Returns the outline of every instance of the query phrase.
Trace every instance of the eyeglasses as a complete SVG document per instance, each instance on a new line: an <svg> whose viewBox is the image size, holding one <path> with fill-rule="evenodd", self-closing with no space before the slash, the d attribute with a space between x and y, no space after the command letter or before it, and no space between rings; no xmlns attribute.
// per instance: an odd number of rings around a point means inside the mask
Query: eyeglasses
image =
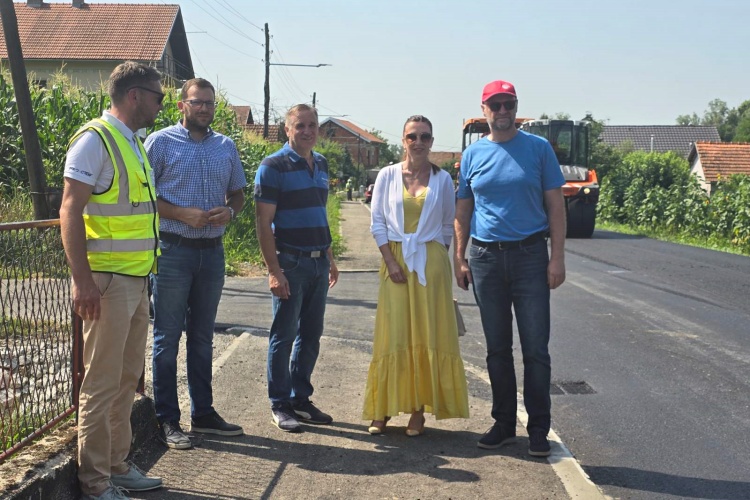
<svg viewBox="0 0 750 500"><path fill-rule="evenodd" d="M151 93L156 94L158 97L158 102L160 105L165 97L165 94L159 91L154 90L146 87L140 86L135 86L128 88L128 92L133 89L137 89L144 90Z"/></svg>
<svg viewBox="0 0 750 500"><path fill-rule="evenodd" d="M424 144L432 139L432 135L429 133L425 133L418 134L414 133L410 133L405 135L405 139L409 142L412 143L416 142L418 137Z"/></svg>
<svg viewBox="0 0 750 500"><path fill-rule="evenodd" d="M217 105L217 101L207 101L195 99L191 99L189 100L183 100L183 102L190 105L191 107L199 109L204 105L209 109L214 109Z"/></svg>
<svg viewBox="0 0 750 500"><path fill-rule="evenodd" d="M512 111L516 108L517 100L509 100L507 101L498 101L487 103L486 106L493 112L498 112L503 107L508 111Z"/></svg>

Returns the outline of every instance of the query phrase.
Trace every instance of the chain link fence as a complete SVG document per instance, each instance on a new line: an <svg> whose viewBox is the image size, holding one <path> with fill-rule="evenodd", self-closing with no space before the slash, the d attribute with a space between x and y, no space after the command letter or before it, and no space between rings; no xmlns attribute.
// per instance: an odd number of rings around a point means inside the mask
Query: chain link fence
<svg viewBox="0 0 750 500"><path fill-rule="evenodd" d="M0 306L2 310L2 327L0 334L0 462L76 411L79 382L82 373L79 341L81 328L78 317L72 313L70 276L62 244L59 219L18 223L0 224L0 259L2 263L0 278Z"/></svg>

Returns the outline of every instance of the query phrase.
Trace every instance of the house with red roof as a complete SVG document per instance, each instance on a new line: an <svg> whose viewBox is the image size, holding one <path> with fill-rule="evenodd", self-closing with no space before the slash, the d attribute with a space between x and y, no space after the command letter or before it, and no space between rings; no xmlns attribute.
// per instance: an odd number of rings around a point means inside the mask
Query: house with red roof
<svg viewBox="0 0 750 500"><path fill-rule="evenodd" d="M126 60L133 60L155 67L164 74L167 83L177 86L195 76L181 12L179 5L103 3L88 4L83 0L74 0L70 3L47 3L43 0L29 0L23 3L14 3L21 45L26 69L40 85L45 86L50 76L60 71L70 76L73 83L88 89L98 89L116 66ZM0 58L6 66L8 55L3 31L0 25Z"/></svg>
<svg viewBox="0 0 750 500"><path fill-rule="evenodd" d="M239 125L246 131L260 137L263 137L264 128L263 124L256 124L254 120L251 107L243 105L232 105L231 107L235 113ZM285 132L283 124L269 124L267 142L278 143L285 143L288 139Z"/></svg>
<svg viewBox="0 0 750 500"><path fill-rule="evenodd" d="M359 127L351 122L336 118L328 118L320 124L320 130L319 137L328 139L340 144L348 151L352 158L353 163L366 169L371 169L378 166L379 160L379 146L386 142Z"/></svg>
<svg viewBox="0 0 750 500"><path fill-rule="evenodd" d="M692 146L688 158L691 173L697 176L703 188L710 196L715 189L719 179L725 179L734 174L744 174L750 176L750 143L730 143L697 141Z"/></svg>

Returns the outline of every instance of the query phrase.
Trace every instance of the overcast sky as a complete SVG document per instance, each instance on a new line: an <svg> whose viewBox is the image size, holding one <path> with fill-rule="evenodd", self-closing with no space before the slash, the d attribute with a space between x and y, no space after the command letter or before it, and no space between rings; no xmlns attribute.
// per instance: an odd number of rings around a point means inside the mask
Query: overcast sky
<svg viewBox="0 0 750 500"><path fill-rule="evenodd" d="M532 1L480 0L374 0L178 0L87 0L87 3L149 3L180 4L196 73L221 87L233 104L252 105L257 122L262 119L264 70L263 24L269 23L273 63L302 64L328 63L332 67L271 67L271 105L280 115L292 104L311 101L315 91L320 115L340 115L366 129L379 129L390 143L399 141L404 120L411 114L424 114L433 121L437 150L460 150L462 119L479 116L482 85L499 78L515 83L519 97L519 116L529 117L564 112L579 120L588 112L615 125L674 124L676 116L696 112L701 116L709 101L718 97L734 108L750 97L750 28L750 0L536 0Z"/></svg>

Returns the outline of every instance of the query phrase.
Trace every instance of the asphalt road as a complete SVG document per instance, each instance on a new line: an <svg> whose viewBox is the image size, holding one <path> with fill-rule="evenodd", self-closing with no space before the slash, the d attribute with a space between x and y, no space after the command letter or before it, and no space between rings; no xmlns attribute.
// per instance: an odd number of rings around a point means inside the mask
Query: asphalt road
<svg viewBox="0 0 750 500"><path fill-rule="evenodd" d="M612 233L596 232L592 240L570 240L566 243L568 282L553 295L553 379L559 387L564 382L580 382L572 387L591 387L591 394L565 394L553 396L553 426L593 480L608 495L624 498L750 498L750 262L749 258Z"/></svg>
<svg viewBox="0 0 750 500"><path fill-rule="evenodd" d="M593 238L566 241L567 282L552 295L553 427L596 484L611 497L635 499L670 498L750 499L750 270L750 258L596 230ZM373 272L348 272L329 293L326 334L356 341L357 349L369 352L377 300L378 276ZM454 287L469 332L460 341L465 364L482 371L485 365L485 344L473 295ZM489 386L469 371L469 388L472 396L491 400ZM270 304L267 311L254 311L262 327L270 320ZM523 376L517 339L515 348L519 385ZM371 242L366 237L355 253L364 255ZM361 233L366 234L367 226L361 221ZM350 230L346 241L353 240Z"/></svg>

